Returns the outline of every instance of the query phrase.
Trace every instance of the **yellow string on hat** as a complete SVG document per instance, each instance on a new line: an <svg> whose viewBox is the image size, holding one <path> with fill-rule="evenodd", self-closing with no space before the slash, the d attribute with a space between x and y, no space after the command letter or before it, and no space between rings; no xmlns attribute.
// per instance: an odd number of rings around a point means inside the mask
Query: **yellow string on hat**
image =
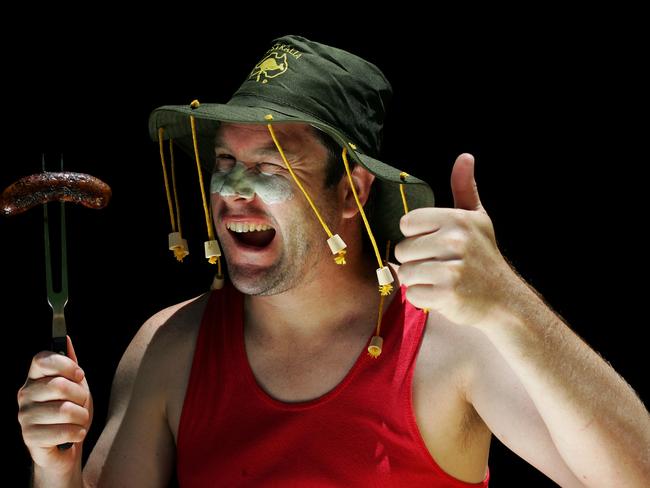
<svg viewBox="0 0 650 488"><path fill-rule="evenodd" d="M353 194L361 215L374 250L379 266L380 268L382 265L382 261L378 249L376 242L370 228L369 224L362 206L359 200L357 192L350 173L349 164L347 160L347 148L343 148L342 156L346 171L347 175Z"/></svg>
<svg viewBox="0 0 650 488"><path fill-rule="evenodd" d="M285 155L273 129L270 123L267 126L274 142L286 166L294 180L309 203L312 209L325 231L329 237L328 242L333 253L335 254L334 259L337 265L346 265L345 256L346 252L345 248L345 244L337 234L333 235L330 229L324 221L308 193L294 172ZM264 118L269 121L273 119L272 115L268 114Z"/></svg>
<svg viewBox="0 0 650 488"><path fill-rule="evenodd" d="M404 209L405 214L409 212L407 203L404 189L404 185L400 182L400 191L403 203ZM407 172L401 172L399 176L400 176L401 181L405 181L406 177L409 176Z"/></svg>
<svg viewBox="0 0 650 488"><path fill-rule="evenodd" d="M219 258L217 261L217 273L214 280L218 281L223 280L222 269L221 261ZM220 289L223 285L223 283L222 282L220 286L215 286L216 284L215 282L213 285L213 290L215 287ZM211 222L213 218L212 209L210 206L210 216Z"/></svg>
<svg viewBox="0 0 650 488"><path fill-rule="evenodd" d="M379 282L379 292L383 295L387 295L391 293L393 289L392 283L393 279L392 275L388 267L383 265L378 249L378 248L363 208L359 200L351 175L347 158L347 147L343 147L342 156L345 168L348 178L355 200L364 223L378 262L379 267L377 270L377 274Z"/></svg>
<svg viewBox="0 0 650 488"><path fill-rule="evenodd" d="M195 159L197 167L197 170L201 192L203 206L207 231L210 240L214 239L213 227L210 225L209 214L203 179L200 162L198 148L196 133L196 125L194 116L190 115L191 128Z"/></svg>
<svg viewBox="0 0 650 488"><path fill-rule="evenodd" d="M174 197L176 202L176 211L178 218L178 231L177 231L170 191L164 154L164 128L160 127L158 131L159 147L164 180L172 231L168 237L169 245L169 249L173 252L176 259L181 263L183 258L189 254L187 246L187 242L182 236L181 230L179 206L176 190L173 149L171 138L170 141L170 148L172 164L171 168Z"/></svg>
<svg viewBox="0 0 650 488"><path fill-rule="evenodd" d="M158 130L159 148L162 167L167 200L168 204L170 218L172 231L176 233L176 226L173 209L166 166L165 162L164 153L163 137L164 133L164 128L160 127Z"/></svg>
<svg viewBox="0 0 650 488"><path fill-rule="evenodd" d="M375 336L372 337L369 345L367 349L368 355L374 359L378 358L382 351L383 343L383 339L380 334L381 324L382 320L383 304L384 306L385 295L380 294L380 299L378 317ZM386 256L383 264L387 266L389 257L390 249L390 240L388 240L386 247Z"/></svg>
<svg viewBox="0 0 650 488"><path fill-rule="evenodd" d="M209 213L201 167L196 132L196 124L194 116L190 114L190 119L192 138L195 158L204 212L207 231L209 240L205 242L205 254L210 264L214 264L219 263L220 270L220 260L221 252L218 243L215 238L213 227L210 221L210 211ZM193 110L200 106L199 100L193 100L190 105Z"/></svg>
<svg viewBox="0 0 650 488"><path fill-rule="evenodd" d="M405 214L409 212L405 194L404 186L403 183L400 183L400 191L402 198ZM405 172L401 172L400 175L400 179L404 182L409 175ZM429 309L427 308L423 308L423 310L426 315L429 311Z"/></svg>
<svg viewBox="0 0 650 488"><path fill-rule="evenodd" d="M178 224L178 231L182 236L182 229L180 212L179 203L177 192L177 188L175 174L175 161L173 147L173 140L171 137L169 140L169 147L171 163L172 186L175 204L177 220Z"/></svg>

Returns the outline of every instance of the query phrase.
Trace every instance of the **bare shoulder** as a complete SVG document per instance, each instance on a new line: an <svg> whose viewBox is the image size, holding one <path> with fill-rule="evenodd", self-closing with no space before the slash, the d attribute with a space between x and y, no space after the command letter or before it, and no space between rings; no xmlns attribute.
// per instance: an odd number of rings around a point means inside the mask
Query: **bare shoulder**
<svg viewBox="0 0 650 488"><path fill-rule="evenodd" d="M172 305L161 310L150 317L141 327L136 336L138 345L146 346L155 340L156 344L168 340L177 339L179 334L184 338L188 332L194 329L198 329L197 318L199 323L205 306L210 295L208 292L185 301Z"/></svg>
<svg viewBox="0 0 650 488"><path fill-rule="evenodd" d="M188 373L196 332L199 328L201 315L210 293L206 293L163 309L153 315L141 326L123 355L114 377L108 411L107 421L83 471L84 479L88 486L166 486L172 471L175 447L175 434L169 423L170 400L181 387Z"/></svg>
<svg viewBox="0 0 650 488"><path fill-rule="evenodd" d="M447 320L440 314L432 310L427 316L427 321L418 355L416 374L423 383L435 382L440 387L444 377L445 387L453 391L459 396L463 396L463 385L466 376L471 369L471 361L475 356L473 348L477 346L477 340L476 333L468 327L462 327ZM397 274L400 264L388 263L395 277L395 288L401 286Z"/></svg>
<svg viewBox="0 0 650 488"><path fill-rule="evenodd" d="M448 320L442 315L433 310L428 313L426 325L419 352L418 363L421 370L435 372L438 377L442 367L448 379L454 383L459 395L465 396L466 382L482 356L478 351L485 351L491 347L489 340L481 331L475 328L454 323ZM388 263L394 272L396 288L401 286L397 275L400 264Z"/></svg>
<svg viewBox="0 0 650 488"><path fill-rule="evenodd" d="M144 323L129 348L142 349L134 360L142 360L148 364L147 370L155 373L156 377L165 379L160 385L159 392L162 397L168 422L175 438L177 424L189 376L197 338L204 310L210 296L210 291L193 298L173 305L159 311Z"/></svg>
<svg viewBox="0 0 650 488"><path fill-rule="evenodd" d="M137 372L144 361L154 370L164 369L173 355L179 353L179 349L192 345L199 326L202 312L210 293L206 293L170 306L158 311L145 321L133 338L122 358L118 367L118 373L126 373L121 378L126 381L131 380L127 372ZM116 375L116 380L121 376Z"/></svg>
<svg viewBox="0 0 650 488"><path fill-rule="evenodd" d="M477 349L486 347L485 339L478 330L451 322L435 310L431 310L427 315L426 323L417 357L413 380L412 400L416 423L429 452L439 466L446 472L459 479L470 482L480 482L485 476L491 436L489 429L468 399L467 385L480 354ZM398 265L390 263L392 270L397 274Z"/></svg>

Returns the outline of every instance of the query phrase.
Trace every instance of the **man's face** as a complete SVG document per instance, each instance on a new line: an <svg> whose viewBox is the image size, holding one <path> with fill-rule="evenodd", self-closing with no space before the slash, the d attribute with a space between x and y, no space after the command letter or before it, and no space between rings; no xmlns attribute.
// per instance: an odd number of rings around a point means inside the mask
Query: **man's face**
<svg viewBox="0 0 650 488"><path fill-rule="evenodd" d="M211 183L211 200L216 229L228 267L230 278L238 290L251 295L271 295L283 292L313 278L319 263L332 257L326 242L327 236L308 203L295 183L273 141L266 125L224 123L219 127L216 140L216 162ZM325 192L323 188L327 151L314 136L311 127L306 124L275 124L273 128L288 161L295 174L309 194L327 224L334 232L341 217L335 189ZM271 226L273 230L257 231L261 226Z"/></svg>

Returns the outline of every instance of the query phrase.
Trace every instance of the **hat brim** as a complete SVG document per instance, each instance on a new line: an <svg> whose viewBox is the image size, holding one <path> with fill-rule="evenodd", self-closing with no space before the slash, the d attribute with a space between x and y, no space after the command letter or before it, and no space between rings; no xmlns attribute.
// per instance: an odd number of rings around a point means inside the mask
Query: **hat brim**
<svg viewBox="0 0 650 488"><path fill-rule="evenodd" d="M200 162L204 170L209 174L214 166L214 136L220 123L240 123L255 124L282 123L307 123L322 130L332 137L341 147L345 147L350 158L376 176L375 189L375 208L370 217L371 227L378 241L379 247L388 238L394 244L404 238L399 229L399 220L404 213L399 185L402 183L409 186L405 190L409 210L422 207L433 207L435 202L433 192L428 183L411 175L401 176L402 171L379 160L362 153L350 139L339 130L313 116L284 106L280 107L268 102L268 107L229 104L202 104L196 108L185 105L173 105L158 107L149 116L149 130L152 140L159 142L159 128L163 128L163 139L172 139L194 160L194 152L190 116L194 116Z"/></svg>

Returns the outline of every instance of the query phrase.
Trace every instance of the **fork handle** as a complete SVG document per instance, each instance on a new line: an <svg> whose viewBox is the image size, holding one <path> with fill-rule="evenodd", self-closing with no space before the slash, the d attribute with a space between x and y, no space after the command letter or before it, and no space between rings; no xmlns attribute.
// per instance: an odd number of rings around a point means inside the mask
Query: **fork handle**
<svg viewBox="0 0 650 488"><path fill-rule="evenodd" d="M62 355L67 356L67 339L64 335L63 337L53 337L52 342L52 351Z"/></svg>
<svg viewBox="0 0 650 488"><path fill-rule="evenodd" d="M52 350L57 353L67 356L67 339L64 335L63 337L53 337L52 342ZM62 444L57 445L57 448L62 451L68 449L72 446L72 442L67 442Z"/></svg>

